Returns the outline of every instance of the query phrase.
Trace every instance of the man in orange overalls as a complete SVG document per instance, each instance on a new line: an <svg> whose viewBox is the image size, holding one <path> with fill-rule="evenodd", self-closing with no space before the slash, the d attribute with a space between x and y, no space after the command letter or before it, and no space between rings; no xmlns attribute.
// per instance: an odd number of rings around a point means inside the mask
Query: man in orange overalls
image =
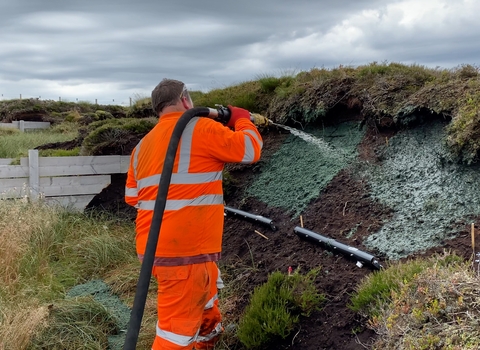
<svg viewBox="0 0 480 350"><path fill-rule="evenodd" d="M158 283L158 321L152 350L212 349L222 331L221 316L218 306L217 284L222 285L216 261L220 260L224 215L222 180L223 165L228 162L251 163L259 160L263 143L261 136L252 122L248 110L230 106L231 118L226 126L208 118L194 117L187 125L182 135L176 156L154 261L153 273ZM137 145L133 151L127 177L125 198L127 203L137 208L136 231L136 248L139 259L143 260L155 202L168 144L177 121L186 110L194 107L184 83L170 79L163 79L152 92L152 105L159 118L159 122Z"/></svg>

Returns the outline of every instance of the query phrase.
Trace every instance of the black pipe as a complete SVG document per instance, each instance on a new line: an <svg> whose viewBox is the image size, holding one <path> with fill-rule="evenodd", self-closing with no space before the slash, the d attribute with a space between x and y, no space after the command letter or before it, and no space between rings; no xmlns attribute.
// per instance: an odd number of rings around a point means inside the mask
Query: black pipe
<svg viewBox="0 0 480 350"><path fill-rule="evenodd" d="M224 208L227 213L231 213L235 215L239 215L251 220L260 222L266 224L270 226L272 230L276 231L276 227L271 219L259 215L255 215L238 209L236 209L226 206L224 206Z"/></svg>
<svg viewBox="0 0 480 350"><path fill-rule="evenodd" d="M347 255L352 258L354 258L358 261L367 263L377 269L381 269L382 267L376 258L372 255L368 253L362 251L356 248L346 245L335 240L321 235L312 231L296 226L293 231L300 237L308 239L317 243L323 244L326 248L330 248L334 250L337 250Z"/></svg>
<svg viewBox="0 0 480 350"><path fill-rule="evenodd" d="M188 110L180 117L175 126L169 143L165 159L154 208L153 216L150 228L143 260L139 277L134 301L131 314L123 350L135 350L137 342L150 282L157 244L165 207L174 164L175 157L181 136L189 121L194 117L204 116L215 117L221 117L218 110L202 107L196 107ZM228 113L227 111L222 111L222 115Z"/></svg>

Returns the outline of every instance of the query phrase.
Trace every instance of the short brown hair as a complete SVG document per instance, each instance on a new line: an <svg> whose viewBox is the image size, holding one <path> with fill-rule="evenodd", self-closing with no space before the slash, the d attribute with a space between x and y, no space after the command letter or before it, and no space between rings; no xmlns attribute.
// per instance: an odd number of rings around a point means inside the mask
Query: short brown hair
<svg viewBox="0 0 480 350"><path fill-rule="evenodd" d="M164 78L153 90L151 96L152 107L157 115L167 106L175 105L178 101L182 93L185 86L183 82L176 80Z"/></svg>

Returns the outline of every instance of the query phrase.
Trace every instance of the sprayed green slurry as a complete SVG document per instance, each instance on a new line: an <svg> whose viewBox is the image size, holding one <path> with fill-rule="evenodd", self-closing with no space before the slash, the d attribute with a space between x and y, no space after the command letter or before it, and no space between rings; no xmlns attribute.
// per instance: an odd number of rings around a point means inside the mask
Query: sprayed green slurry
<svg viewBox="0 0 480 350"><path fill-rule="evenodd" d="M357 157L356 148L365 133L358 128L358 123L345 123L335 128L331 127L314 131L304 137L307 141L298 136L291 135L285 141L281 148L272 156L250 188L246 190L247 195L254 196L273 207L280 207L299 215L312 199L317 198L320 192L333 178L337 173L351 163ZM326 142L315 142L311 135Z"/></svg>
<svg viewBox="0 0 480 350"><path fill-rule="evenodd" d="M121 350L125 340L126 331L130 316L130 309L116 296L112 294L108 285L101 280L94 280L74 287L67 293L67 297L72 297L85 296L89 295L93 296L94 300L104 306L116 320L119 331L119 334L108 338L109 346L109 350Z"/></svg>
<svg viewBox="0 0 480 350"><path fill-rule="evenodd" d="M420 127L398 134L390 140L390 145L385 150L385 159L381 167L370 168L366 175L370 180L372 195L396 211L391 221L386 223L380 231L368 237L365 242L368 247L377 249L393 260L440 244L443 239L452 238L453 223L465 223L469 216L480 214L480 167L461 166L450 161L450 155L442 143L445 135L442 124L437 124Z"/></svg>

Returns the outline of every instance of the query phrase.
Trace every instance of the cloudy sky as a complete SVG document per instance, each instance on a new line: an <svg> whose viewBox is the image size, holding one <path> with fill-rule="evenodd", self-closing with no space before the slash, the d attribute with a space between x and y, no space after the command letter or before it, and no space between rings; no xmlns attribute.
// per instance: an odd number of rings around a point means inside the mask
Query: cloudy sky
<svg viewBox="0 0 480 350"><path fill-rule="evenodd" d="M94 101L128 105L130 98L150 96L150 92L163 77L183 80L191 90L207 91L270 75L292 74L318 67L333 68L341 65L358 66L376 61L424 65L428 67L453 68L463 64L480 65L480 0L238 0L175 0L81 0L0 0L0 99L24 97L74 101Z"/></svg>

